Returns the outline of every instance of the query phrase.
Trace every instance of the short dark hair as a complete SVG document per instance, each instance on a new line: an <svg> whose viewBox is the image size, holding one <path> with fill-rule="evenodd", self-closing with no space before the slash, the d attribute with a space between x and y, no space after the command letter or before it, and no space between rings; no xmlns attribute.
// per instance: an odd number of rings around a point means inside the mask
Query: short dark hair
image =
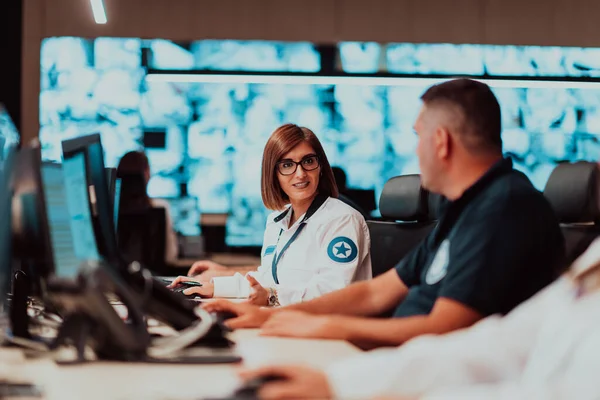
<svg viewBox="0 0 600 400"><path fill-rule="evenodd" d="M474 152L502 152L501 125L501 113L499 103L488 85L478 81L464 78L459 78L435 85L426 90L421 99L426 106L449 105L458 109L462 116L458 129L466 148Z"/></svg>
<svg viewBox="0 0 600 400"><path fill-rule="evenodd" d="M289 198L282 189L276 176L276 163L280 161L283 156L299 144L306 141L313 149L318 157L321 170L321 174L317 191L321 194L330 197L338 198L338 191L331 167L321 144L315 134L309 129L305 127L300 127L294 124L285 124L276 129L268 140L263 153L261 181L261 189L263 202L266 208L273 210L281 210L289 202Z"/></svg>

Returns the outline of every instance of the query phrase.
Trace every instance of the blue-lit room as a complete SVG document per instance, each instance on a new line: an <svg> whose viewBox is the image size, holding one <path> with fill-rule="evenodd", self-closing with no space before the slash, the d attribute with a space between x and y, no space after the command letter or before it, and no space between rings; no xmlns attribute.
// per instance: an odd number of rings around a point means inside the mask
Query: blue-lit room
<svg viewBox="0 0 600 400"><path fill-rule="evenodd" d="M81 399L557 399L600 400L600 384L594 373L600 366L600 33L597 23L600 5L586 0L535 2L487 0L307 0L298 2L265 0L18 0L0 18L0 196L0 398Z"/></svg>

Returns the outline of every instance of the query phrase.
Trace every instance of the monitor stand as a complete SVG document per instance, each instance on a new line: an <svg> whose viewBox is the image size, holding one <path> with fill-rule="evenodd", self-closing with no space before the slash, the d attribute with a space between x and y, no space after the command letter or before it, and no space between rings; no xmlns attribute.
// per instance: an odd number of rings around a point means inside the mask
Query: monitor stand
<svg viewBox="0 0 600 400"><path fill-rule="evenodd" d="M13 288L10 312L10 321L12 329L12 335L20 338L31 339L31 336L29 330L29 317L27 312L28 302L28 297L31 292L31 279L22 271L20 270L15 272L13 283Z"/></svg>

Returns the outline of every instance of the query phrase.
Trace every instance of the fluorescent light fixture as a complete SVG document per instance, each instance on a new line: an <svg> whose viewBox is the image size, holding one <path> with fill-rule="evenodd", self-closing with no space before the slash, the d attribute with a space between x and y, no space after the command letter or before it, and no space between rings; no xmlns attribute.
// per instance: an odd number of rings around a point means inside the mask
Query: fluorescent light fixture
<svg viewBox="0 0 600 400"><path fill-rule="evenodd" d="M368 86L402 86L425 87L451 79L447 78L390 77L354 76L313 76L291 75L237 75L215 74L173 74L151 73L146 76L146 82L181 83L219 83L242 84L279 84L302 85L345 85ZM559 80L519 80L497 79L482 79L472 78L485 83L494 88L529 88L552 89L600 89L600 82L563 81Z"/></svg>
<svg viewBox="0 0 600 400"><path fill-rule="evenodd" d="M96 24L105 24L107 23L107 19L105 10L103 2L103 0L90 0L91 5L94 18Z"/></svg>

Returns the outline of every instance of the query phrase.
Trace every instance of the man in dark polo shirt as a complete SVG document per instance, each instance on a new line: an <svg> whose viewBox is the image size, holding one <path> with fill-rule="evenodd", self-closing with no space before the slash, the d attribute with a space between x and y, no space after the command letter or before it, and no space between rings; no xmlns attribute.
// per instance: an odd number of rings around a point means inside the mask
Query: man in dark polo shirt
<svg viewBox="0 0 600 400"><path fill-rule="evenodd" d="M435 229L393 269L370 281L360 282L308 302L277 309L267 309L221 301L205 306L210 310L234 312L238 316L227 321L231 327L262 327L265 335L344 339L366 348L397 345L421 334L440 334L466 327L491 314L506 313L547 285L554 279L564 256L564 244L557 220L549 204L523 174L513 169L511 160L502 157L500 105L487 85L469 79L457 79L431 87L422 96L423 105L414 127L419 139L417 150L423 187L444 197L441 218ZM374 317L394 309L394 318L385 319Z"/></svg>
<svg viewBox="0 0 600 400"><path fill-rule="evenodd" d="M403 317L429 314L439 298L450 299L469 307L484 316L499 313L505 314L549 283L557 276L559 264L564 256L563 239L553 212L541 193L534 189L526 176L513 169L511 159L500 159L486 173L454 201L444 200L442 204L442 217L432 233L397 265L396 272L404 284L409 287L408 296L395 308L394 317Z"/></svg>

